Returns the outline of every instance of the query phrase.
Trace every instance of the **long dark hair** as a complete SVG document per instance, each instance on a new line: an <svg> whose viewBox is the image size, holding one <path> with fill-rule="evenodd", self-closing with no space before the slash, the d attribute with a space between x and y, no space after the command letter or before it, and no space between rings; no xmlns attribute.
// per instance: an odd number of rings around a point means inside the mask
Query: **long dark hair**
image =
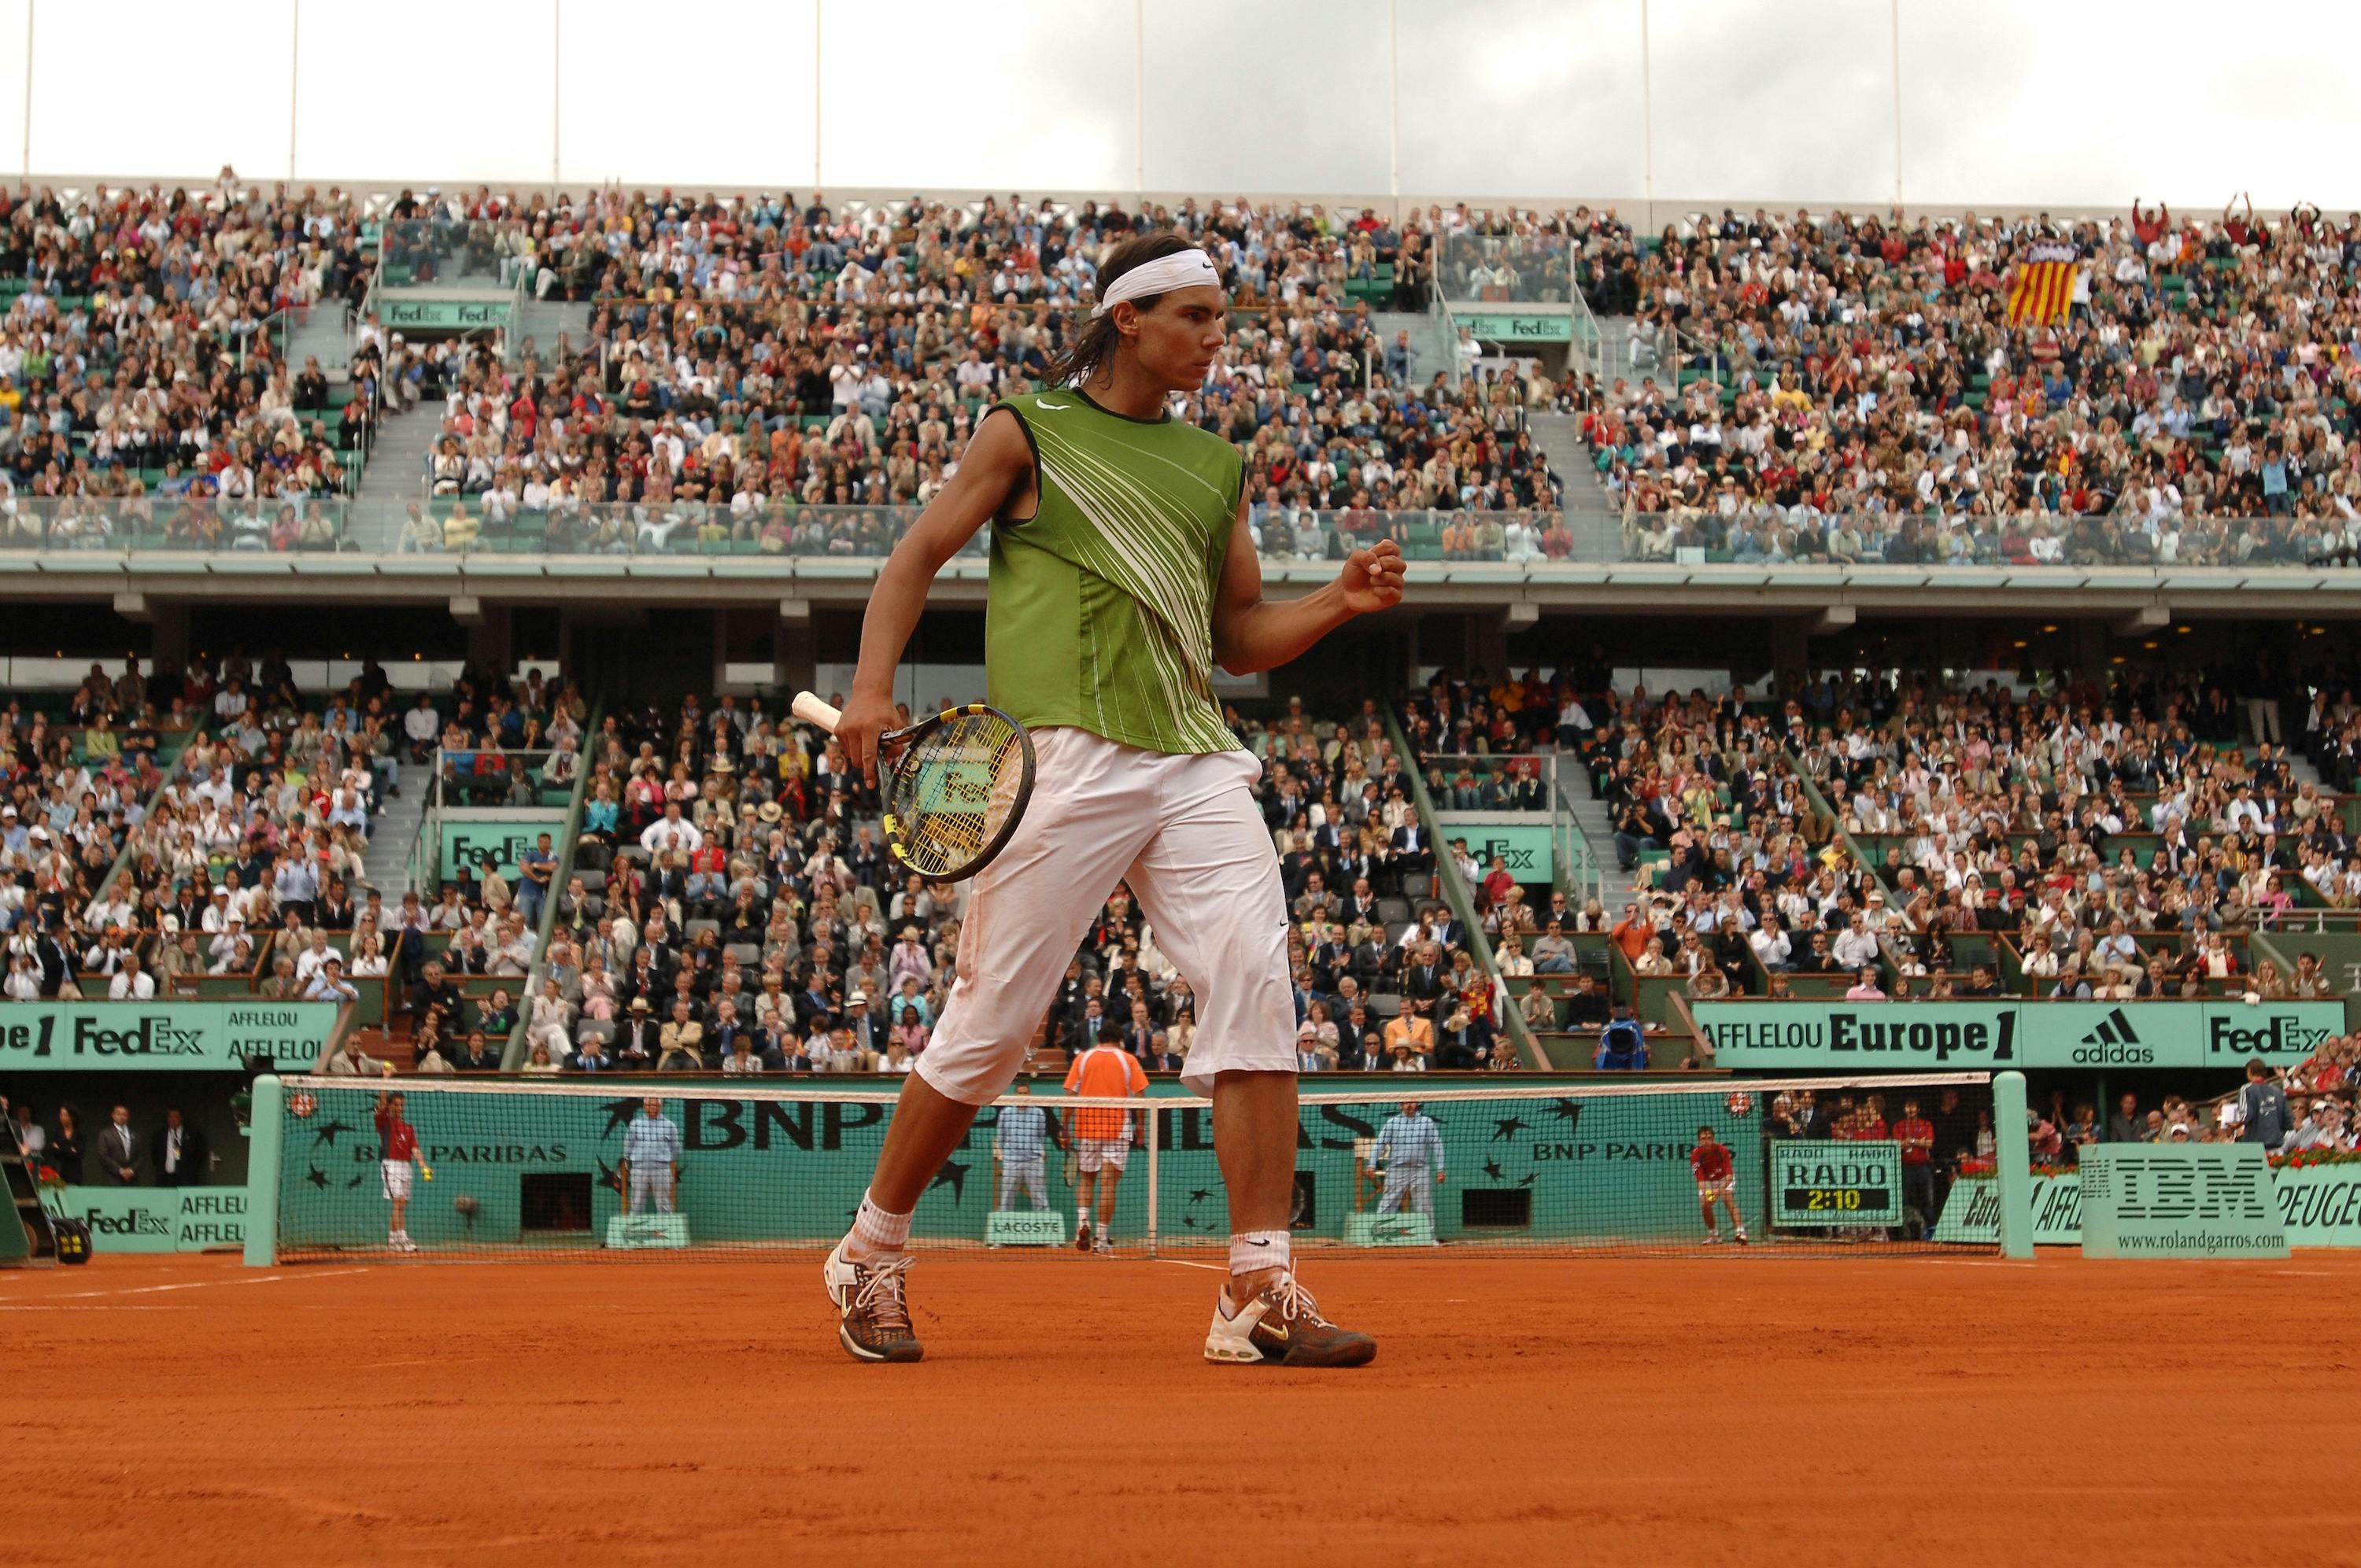
<svg viewBox="0 0 2361 1568"><path fill-rule="evenodd" d="M1086 379L1112 358L1121 336L1111 313L1088 317L1048 373L1051 386L1073 384ZM1194 242L1174 230L1161 230L1135 236L1117 244L1098 270L1096 283L1102 299L1107 288L1126 273L1144 264L1195 247ZM1142 312L1152 310L1160 301L1162 294L1138 296L1129 302Z"/></svg>

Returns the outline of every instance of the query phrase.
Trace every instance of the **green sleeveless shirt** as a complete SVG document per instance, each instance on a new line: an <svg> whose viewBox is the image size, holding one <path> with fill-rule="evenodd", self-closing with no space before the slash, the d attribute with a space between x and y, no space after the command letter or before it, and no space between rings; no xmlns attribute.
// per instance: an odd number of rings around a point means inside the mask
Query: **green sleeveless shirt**
<svg viewBox="0 0 2361 1568"><path fill-rule="evenodd" d="M1059 389L1004 401L1022 423L1035 455L1038 500L1035 515L1019 522L995 518L991 531L986 659L990 702L1028 727L1074 726L1124 744L1168 753L1206 753L1237 747L1213 696L1211 615L1243 485L1243 459L1223 438L1177 420L1139 421L1104 410L1072 389Z"/></svg>

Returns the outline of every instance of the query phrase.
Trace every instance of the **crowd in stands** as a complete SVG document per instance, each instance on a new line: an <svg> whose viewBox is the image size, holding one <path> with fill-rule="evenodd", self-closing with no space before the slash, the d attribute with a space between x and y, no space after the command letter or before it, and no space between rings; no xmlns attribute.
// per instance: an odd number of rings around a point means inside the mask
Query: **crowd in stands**
<svg viewBox="0 0 2361 1568"><path fill-rule="evenodd" d="M2291 673L2266 652L2246 668L2120 676L2110 690L1948 689L1932 683L1825 674L1779 703L1607 689L1602 657L1571 662L1553 677L1439 679L1406 706L1409 739L1464 805L1500 804L1516 786L1514 768L1488 767L1481 787L1454 756L1559 749L1581 757L1611 816L1615 860L1635 889L1614 916L1595 905L1577 912L1566 930L1607 930L1638 976L1680 976L1689 998L1795 994L1791 976L1843 976L1856 999L2015 994L2102 999L2213 995L2326 998L2337 983L2301 942L2308 912L2361 909L2361 861L2348 798L2333 786L2296 781L2281 734L2301 721L2301 752L2326 776L2349 778L2356 710L2350 669L2334 664ZM2291 965L2252 953L2247 935L2276 931Z"/></svg>
<svg viewBox="0 0 2361 1568"><path fill-rule="evenodd" d="M1741 562L2353 564L2361 559L2361 448L2355 445L2356 304L2361 301L2361 214L2336 224L2311 204L2268 218L2236 203L2217 216L2139 209L2103 220L2018 216L1725 212L1669 226L1638 264L1633 375L1583 415L1599 476L1623 509L1629 554L1646 560L1693 549ZM2034 243L2071 245L2081 257L2070 315L2055 323L2009 323L2005 283Z"/></svg>
<svg viewBox="0 0 2361 1568"><path fill-rule="evenodd" d="M362 353L348 386L333 387L316 359L293 367L282 357L286 323L358 302L369 274L357 204L342 192L248 186L227 170L209 188L106 188L67 200L47 186L0 193L0 548L117 546L133 539L192 548L332 549L336 532L320 499L345 492L357 477L346 455L366 446L380 355Z"/></svg>
<svg viewBox="0 0 2361 1568"><path fill-rule="evenodd" d="M12 704L1 762L0 848L16 874L0 884L0 929L7 939L6 994L16 1001L190 995L202 976L237 976L264 996L341 999L351 977L385 973L378 895L369 887L368 833L390 773L389 689L375 667L340 691L303 694L277 650L258 663L236 647L219 660L143 673L135 659L113 675L97 664L57 716ZM326 948L329 933L352 935L340 951Z"/></svg>
<svg viewBox="0 0 2361 1568"><path fill-rule="evenodd" d="M1521 385L1439 377L1417 385L1407 341L1380 342L1368 319L1381 271L1422 304L1429 235L1364 214L1191 202L1137 214L1096 203L912 202L856 211L766 194L737 201L607 192L550 200L478 193L414 203L415 249L465 263L478 250L533 271L535 290L593 302L585 340L533 345L516 366L483 350L433 350L392 380L396 403L439 400L444 422L424 477L439 502L417 508L401 547L423 552L505 542L537 549L615 553L730 545L767 552L876 554L889 547L905 515L939 490L992 401L1038 386L1090 310L1097 260L1137 228L1172 225L1214 253L1235 306L1229 345L1180 415L1235 442L1246 459L1250 520L1267 554L1319 556L1386 532L1394 512L1505 512L1554 507L1557 485L1524 428Z"/></svg>

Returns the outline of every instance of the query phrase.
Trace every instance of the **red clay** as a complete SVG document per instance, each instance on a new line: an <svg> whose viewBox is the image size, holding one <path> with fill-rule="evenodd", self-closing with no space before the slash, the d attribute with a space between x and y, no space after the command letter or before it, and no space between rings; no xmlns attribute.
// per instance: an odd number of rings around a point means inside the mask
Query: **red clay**
<svg viewBox="0 0 2361 1568"><path fill-rule="evenodd" d="M1339 1318L1380 1336L1378 1365L1355 1374L1210 1368L1197 1358L1215 1276L1180 1264L1038 1258L922 1262L915 1300L932 1359L916 1368L860 1367L840 1353L812 1263L310 1266L249 1275L225 1259L100 1259L85 1270L0 1274L10 1562L444 1563L505 1548L513 1563L837 1562L1209 1563L2016 1563L2065 1552L2080 1564L2360 1562L2361 1503L2344 1478L2361 1445L2361 1376L2343 1310L2361 1291L2361 1255L2304 1253L2291 1264L1741 1260L1314 1262L1306 1273Z"/></svg>

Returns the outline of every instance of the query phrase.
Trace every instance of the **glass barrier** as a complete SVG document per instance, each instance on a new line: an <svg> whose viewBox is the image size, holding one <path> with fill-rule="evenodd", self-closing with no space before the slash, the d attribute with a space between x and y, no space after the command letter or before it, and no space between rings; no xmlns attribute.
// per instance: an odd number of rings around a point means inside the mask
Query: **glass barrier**
<svg viewBox="0 0 2361 1568"><path fill-rule="evenodd" d="M379 234L380 281L387 287L429 286L511 287L516 280L527 226L519 219L471 219L439 214L385 222Z"/></svg>
<svg viewBox="0 0 2361 1568"><path fill-rule="evenodd" d="M0 552L31 551L326 553L351 548L346 531L353 502L335 496L236 499L151 494L135 498L9 498L0 500Z"/></svg>
<svg viewBox="0 0 2361 1568"><path fill-rule="evenodd" d="M1561 235L1492 236L1466 233L1441 236L1437 246L1438 282L1444 298L1455 302L1565 302L1575 297L1576 279L1573 242Z"/></svg>
<svg viewBox="0 0 2361 1568"><path fill-rule="evenodd" d="M2135 514L2071 517L2050 514L1960 515L1829 514L1744 505L1728 512L1697 509L1628 516L1621 521L1623 558L1629 561L1773 567L1787 565L1949 566L2325 566L2357 563L2349 525L2343 519L2249 518L2154 518Z"/></svg>
<svg viewBox="0 0 2361 1568"><path fill-rule="evenodd" d="M2361 565L2344 523L2286 518L2191 520L2156 525L2136 517L1795 515L1765 508L1728 515L1694 510L1620 518L1532 510L1428 511L1327 510L1260 504L1248 511L1256 550L1268 563L1342 562L1354 549L1391 538L1411 560L1533 566L1623 562L1773 568L1784 565L2248 567L2316 568ZM726 502L686 500L532 506L494 492L399 500L316 497L227 499L166 496L0 499L0 557L13 553L494 554L882 560L920 513L917 506L811 505L784 500ZM983 555L987 540L980 532L965 554Z"/></svg>

